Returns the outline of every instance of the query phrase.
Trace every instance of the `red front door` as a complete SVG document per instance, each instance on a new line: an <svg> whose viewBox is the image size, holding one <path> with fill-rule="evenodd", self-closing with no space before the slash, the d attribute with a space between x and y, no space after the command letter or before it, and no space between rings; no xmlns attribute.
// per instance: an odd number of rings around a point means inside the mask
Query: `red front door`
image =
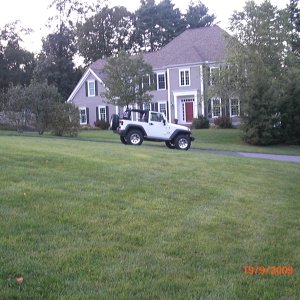
<svg viewBox="0 0 300 300"><path fill-rule="evenodd" d="M192 122L193 116L193 102L185 102L186 119L186 122Z"/></svg>

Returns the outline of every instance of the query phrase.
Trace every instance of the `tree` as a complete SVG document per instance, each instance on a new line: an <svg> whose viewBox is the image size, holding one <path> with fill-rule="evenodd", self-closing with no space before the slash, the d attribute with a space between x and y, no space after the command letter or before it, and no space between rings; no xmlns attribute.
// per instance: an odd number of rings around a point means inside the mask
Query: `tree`
<svg viewBox="0 0 300 300"><path fill-rule="evenodd" d="M59 136L77 136L80 128L79 115L79 111L77 107L70 103L58 103L53 109L51 125L51 129L54 135Z"/></svg>
<svg viewBox="0 0 300 300"><path fill-rule="evenodd" d="M268 1L263 2L261 5L256 5L254 1L250 1L246 3L243 12L235 12L231 18L231 24L230 28L235 34L234 39L229 41L229 55L227 59L227 64L237 70L237 76L235 76L236 84L231 85L230 89L232 94L236 95L241 100L242 119L244 138L248 143L264 145L281 142L282 132L280 120L279 100L282 91L279 83L283 75L283 71L282 66L284 65L286 49L286 38L288 34L284 11L279 10ZM225 76L221 76L218 84L224 88L224 83L221 83Z"/></svg>
<svg viewBox="0 0 300 300"><path fill-rule="evenodd" d="M51 127L52 122L53 112L58 104L62 102L62 97L59 93L56 87L49 85L46 81L42 82L32 81L28 87L25 92L28 99L29 99L30 103L29 102L30 110L35 118L35 126L39 133L42 134Z"/></svg>
<svg viewBox="0 0 300 300"><path fill-rule="evenodd" d="M104 83L107 89L103 94L111 104L121 106L128 106L135 103L142 104L150 101L152 96L147 93L153 89L150 79L153 74L151 65L145 63L141 55L131 57L131 56L123 51L118 54L118 56L110 58L104 68L104 73L106 73L106 79L104 79Z"/></svg>
<svg viewBox="0 0 300 300"><path fill-rule="evenodd" d="M296 55L299 60L300 58L300 10L298 6L299 2L299 0L290 0L290 3L287 9L289 25L290 29L290 38L291 52L295 55Z"/></svg>
<svg viewBox="0 0 300 300"><path fill-rule="evenodd" d="M300 78L300 71L299 67L297 68L289 68L285 74L282 80L283 91L280 99L281 125L283 137L285 141L290 144L300 144L300 84L299 86Z"/></svg>
<svg viewBox="0 0 300 300"><path fill-rule="evenodd" d="M185 27L185 23L179 10L174 8L174 6L170 0L163 0L158 4L156 5L154 0L141 0L141 6L135 13L135 31L133 37L133 42L136 51L142 50L143 51L156 51L171 41L175 37L184 31Z"/></svg>
<svg viewBox="0 0 300 300"><path fill-rule="evenodd" d="M195 2L191 1L187 11L185 15L184 15L186 23L187 28L192 28L207 27L213 25L214 21L215 21L216 17L214 14L210 15L208 13L209 9L200 1L198 0L198 2L194 3Z"/></svg>
<svg viewBox="0 0 300 300"><path fill-rule="evenodd" d="M58 89L59 93L63 96L63 99L67 99L82 75L80 69L75 69L74 58L77 51L75 40L74 28L72 14L77 11L81 1L73 0L53 0L50 7L55 7L57 11L57 15L50 19L49 27L51 27L51 22L53 22L54 31L45 38L43 40L42 50L38 57L37 65L34 71L34 80L43 82L46 80L49 85L55 85Z"/></svg>
<svg viewBox="0 0 300 300"><path fill-rule="evenodd" d="M80 70L76 69L73 60L76 50L74 43L74 36L70 29L62 26L59 32L49 34L43 41L42 50L38 57L37 65L34 71L34 76L35 80L43 82L46 80L49 85L55 85L58 89L59 93L62 95L64 100L67 99L81 76Z"/></svg>
<svg viewBox="0 0 300 300"><path fill-rule="evenodd" d="M4 106L4 110L5 116L8 120L9 124L16 128L17 132L22 132L27 125L30 121L32 116L31 114L29 100L26 94L26 88L20 85L15 86L11 85L10 86L7 91L6 96L6 100Z"/></svg>
<svg viewBox="0 0 300 300"><path fill-rule="evenodd" d="M106 6L98 11L95 15L89 18L82 24L78 23L77 26L77 40L79 52L84 58L85 63L90 63L100 58L108 57L117 53L121 50L128 50L130 47L130 42L133 29L133 25L132 14L124 7L116 7L110 8Z"/></svg>
<svg viewBox="0 0 300 300"><path fill-rule="evenodd" d="M0 89L7 90L10 84L15 85L28 85L32 77L33 71L35 65L35 61L34 54L22 48L20 44L22 41L21 34L29 34L32 30L21 27L19 21L15 21L15 22L7 24L0 30Z"/></svg>

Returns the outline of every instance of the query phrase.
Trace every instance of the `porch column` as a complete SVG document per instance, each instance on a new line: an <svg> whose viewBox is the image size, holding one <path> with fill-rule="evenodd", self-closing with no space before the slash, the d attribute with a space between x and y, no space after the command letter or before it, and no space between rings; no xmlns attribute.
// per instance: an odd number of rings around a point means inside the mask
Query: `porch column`
<svg viewBox="0 0 300 300"><path fill-rule="evenodd" d="M179 119L178 118L177 103L178 99L176 94L174 94L174 114L175 112L174 117L175 119Z"/></svg>
<svg viewBox="0 0 300 300"><path fill-rule="evenodd" d="M204 117L204 82L203 69L203 65L201 65L200 68L200 93L201 109L201 113Z"/></svg>
<svg viewBox="0 0 300 300"><path fill-rule="evenodd" d="M168 121L171 122L172 111L171 111L173 108L171 104L171 94L170 77L170 71L171 70L167 69L167 77L168 97Z"/></svg>

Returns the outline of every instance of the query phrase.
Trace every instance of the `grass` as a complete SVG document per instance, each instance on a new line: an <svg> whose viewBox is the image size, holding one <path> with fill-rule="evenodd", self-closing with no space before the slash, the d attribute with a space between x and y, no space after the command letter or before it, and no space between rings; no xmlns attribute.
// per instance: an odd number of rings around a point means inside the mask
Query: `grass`
<svg viewBox="0 0 300 300"><path fill-rule="evenodd" d="M239 129L202 129L200 130L192 130L192 134L195 138L195 140L192 144L192 148L196 148L206 150L220 150L229 151L248 152L293 155L300 155L300 145L285 145L263 146L254 146L244 143L241 137L243 135ZM119 136L111 131L91 130L82 130L77 139L85 141L106 142L113 142L119 144ZM149 145L157 147L165 147L163 143L144 142L145 145ZM13 136L18 135L16 132L8 131L0 131L0 135L6 135ZM29 133L23 132L21 136L37 136L37 133ZM51 136L45 134L46 138Z"/></svg>
<svg viewBox="0 0 300 300"><path fill-rule="evenodd" d="M299 299L299 270L300 266L299 221L300 168L299 164L212 155L200 153L169 150L165 147L129 147L113 141L101 143L92 137L86 136L87 141L59 138L48 138L0 135L0 299ZM243 273L243 265L263 266L294 266L294 275L247 275ZM16 277L24 277L24 282L20 285L16 281Z"/></svg>

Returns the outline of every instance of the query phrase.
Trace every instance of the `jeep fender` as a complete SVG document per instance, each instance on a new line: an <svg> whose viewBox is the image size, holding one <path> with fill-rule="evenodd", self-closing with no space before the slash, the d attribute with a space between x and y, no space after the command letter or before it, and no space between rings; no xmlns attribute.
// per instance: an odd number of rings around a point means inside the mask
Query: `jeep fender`
<svg viewBox="0 0 300 300"><path fill-rule="evenodd" d="M191 132L190 131L186 131L178 129L176 129L170 137L169 140L171 141L177 137L175 136L179 136L177 135L181 134L190 136Z"/></svg>
<svg viewBox="0 0 300 300"><path fill-rule="evenodd" d="M147 136L146 132L142 126L136 125L129 125L122 131L122 135L125 135L123 136L127 135L127 134L129 131L135 129L133 130L137 130L141 131L144 137Z"/></svg>

